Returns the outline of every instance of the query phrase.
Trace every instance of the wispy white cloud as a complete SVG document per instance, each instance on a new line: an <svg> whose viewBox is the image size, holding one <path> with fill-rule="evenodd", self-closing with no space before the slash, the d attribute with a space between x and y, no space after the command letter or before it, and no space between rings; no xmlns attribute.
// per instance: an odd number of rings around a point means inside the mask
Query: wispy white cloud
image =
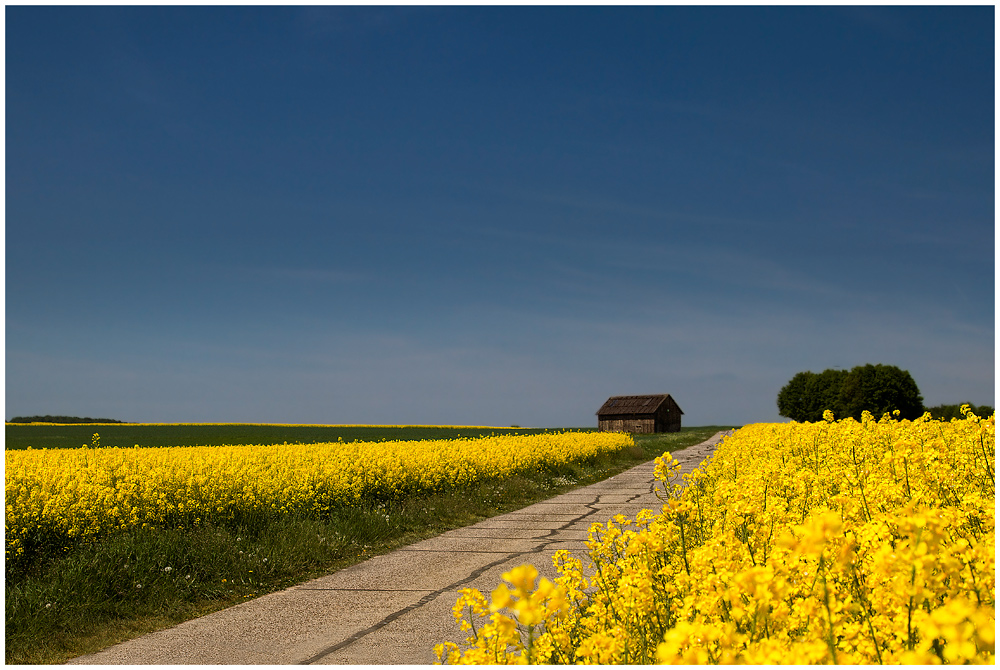
<svg viewBox="0 0 1000 670"><path fill-rule="evenodd" d="M714 287L729 285L743 292L752 289L800 296L821 303L855 300L858 294L844 286L792 268L788 264L763 256L751 249L737 248L719 236L706 231L702 244L677 240L665 243L660 235L654 240L623 239L609 232L597 233L585 228L580 234L570 235L554 230L545 231L508 228L481 227L469 235L501 240L516 247L544 250L550 256L545 269L566 286L620 294L620 285L629 285L633 294L668 294L671 301L684 301L687 293L693 301L703 299L704 286L711 283L717 299L726 301L725 292ZM745 221L744 225L763 226L763 223Z"/></svg>
<svg viewBox="0 0 1000 670"><path fill-rule="evenodd" d="M114 348L60 355L32 352L14 343L6 353L9 414L55 413L100 415L135 420L205 420L401 423L461 423L552 426L591 425L593 412L607 396L620 393L671 392L682 406L688 425L779 420L774 400L779 389L796 372L883 362L910 370L929 404L965 401L990 404L994 401L993 332L955 321L932 308L923 313L886 309L875 319L870 312L837 310L817 315L785 309L727 314L711 305L689 306L610 319L599 313L569 316L484 307L460 316L443 314L434 333L411 333L362 325L352 331L317 323L235 334L230 339L149 341L143 350L115 354ZM95 384L101 394L88 393Z"/></svg>
<svg viewBox="0 0 1000 670"><path fill-rule="evenodd" d="M301 282L317 284L350 284L368 281L372 278L369 274L354 271L319 268L302 267L298 268L292 267L276 267L268 268L252 268L244 271L268 279Z"/></svg>
<svg viewBox="0 0 1000 670"><path fill-rule="evenodd" d="M597 211L623 216L623 222L636 218L673 223L680 225L717 226L739 226L756 225L761 223L754 219L735 216L714 215L703 211L669 209L659 205L646 205L593 194L573 193L534 189L511 185L469 184L469 188L503 196L512 200L530 203L552 204L587 213ZM592 224L589 217L580 221L580 225L586 228L601 224Z"/></svg>

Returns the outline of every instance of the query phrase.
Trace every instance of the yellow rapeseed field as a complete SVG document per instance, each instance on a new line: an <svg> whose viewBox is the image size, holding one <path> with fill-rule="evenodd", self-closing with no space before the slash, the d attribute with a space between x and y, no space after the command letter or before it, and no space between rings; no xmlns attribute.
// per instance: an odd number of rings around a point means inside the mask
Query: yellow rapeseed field
<svg viewBox="0 0 1000 670"><path fill-rule="evenodd" d="M20 558L27 547L85 541L138 525L182 527L205 522L252 518L256 515L318 513L375 500L393 500L416 493L437 491L503 477L535 467L582 460L634 444L629 436L620 434L565 432L520 436L505 435L466 439L269 445L139 448L92 448L7 451L5 474L6 508L6 560Z"/></svg>
<svg viewBox="0 0 1000 670"><path fill-rule="evenodd" d="M911 422L890 417L835 420L828 412L822 422L748 425L724 441L707 464L679 482L675 462L668 454L658 460L657 472L664 485L663 510L594 525L588 545L592 565L586 577L581 561L562 551L553 558L560 577L536 583L537 570L529 564L507 572L489 600L476 590L463 590L453 610L463 629L472 632L464 649L447 642L435 650L448 663L740 663L763 664L798 663L995 663L995 417L934 422L928 415Z"/></svg>

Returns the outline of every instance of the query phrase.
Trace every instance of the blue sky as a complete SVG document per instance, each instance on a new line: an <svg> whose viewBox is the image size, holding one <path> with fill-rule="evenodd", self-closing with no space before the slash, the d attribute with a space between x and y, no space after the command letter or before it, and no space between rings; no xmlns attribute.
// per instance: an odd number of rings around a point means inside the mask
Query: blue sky
<svg viewBox="0 0 1000 670"><path fill-rule="evenodd" d="M776 393L796 372L883 362L910 370L928 405L966 401L994 405L994 8L943 7L583 7L6 7L6 415L71 414L139 421L215 421L586 426L609 395L669 392L685 412L685 426L777 421Z"/></svg>

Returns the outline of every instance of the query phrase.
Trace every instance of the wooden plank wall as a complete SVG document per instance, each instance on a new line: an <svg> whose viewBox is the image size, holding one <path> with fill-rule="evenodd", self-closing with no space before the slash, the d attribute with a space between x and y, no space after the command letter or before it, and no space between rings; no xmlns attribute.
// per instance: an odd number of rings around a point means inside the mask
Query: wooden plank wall
<svg viewBox="0 0 1000 670"><path fill-rule="evenodd" d="M651 416L647 418L622 418L600 419L598 427L599 431L641 433L651 433L655 432L655 419Z"/></svg>

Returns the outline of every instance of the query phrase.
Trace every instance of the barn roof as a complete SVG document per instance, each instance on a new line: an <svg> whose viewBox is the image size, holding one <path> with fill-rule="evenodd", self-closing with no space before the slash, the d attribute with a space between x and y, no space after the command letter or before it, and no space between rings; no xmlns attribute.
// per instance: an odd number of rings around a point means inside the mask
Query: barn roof
<svg viewBox="0 0 1000 670"><path fill-rule="evenodd" d="M622 414L653 414L668 398L672 399L669 394L656 394L654 395L644 395L614 396L609 398L595 414L599 415ZM684 412L677 406L681 414Z"/></svg>

